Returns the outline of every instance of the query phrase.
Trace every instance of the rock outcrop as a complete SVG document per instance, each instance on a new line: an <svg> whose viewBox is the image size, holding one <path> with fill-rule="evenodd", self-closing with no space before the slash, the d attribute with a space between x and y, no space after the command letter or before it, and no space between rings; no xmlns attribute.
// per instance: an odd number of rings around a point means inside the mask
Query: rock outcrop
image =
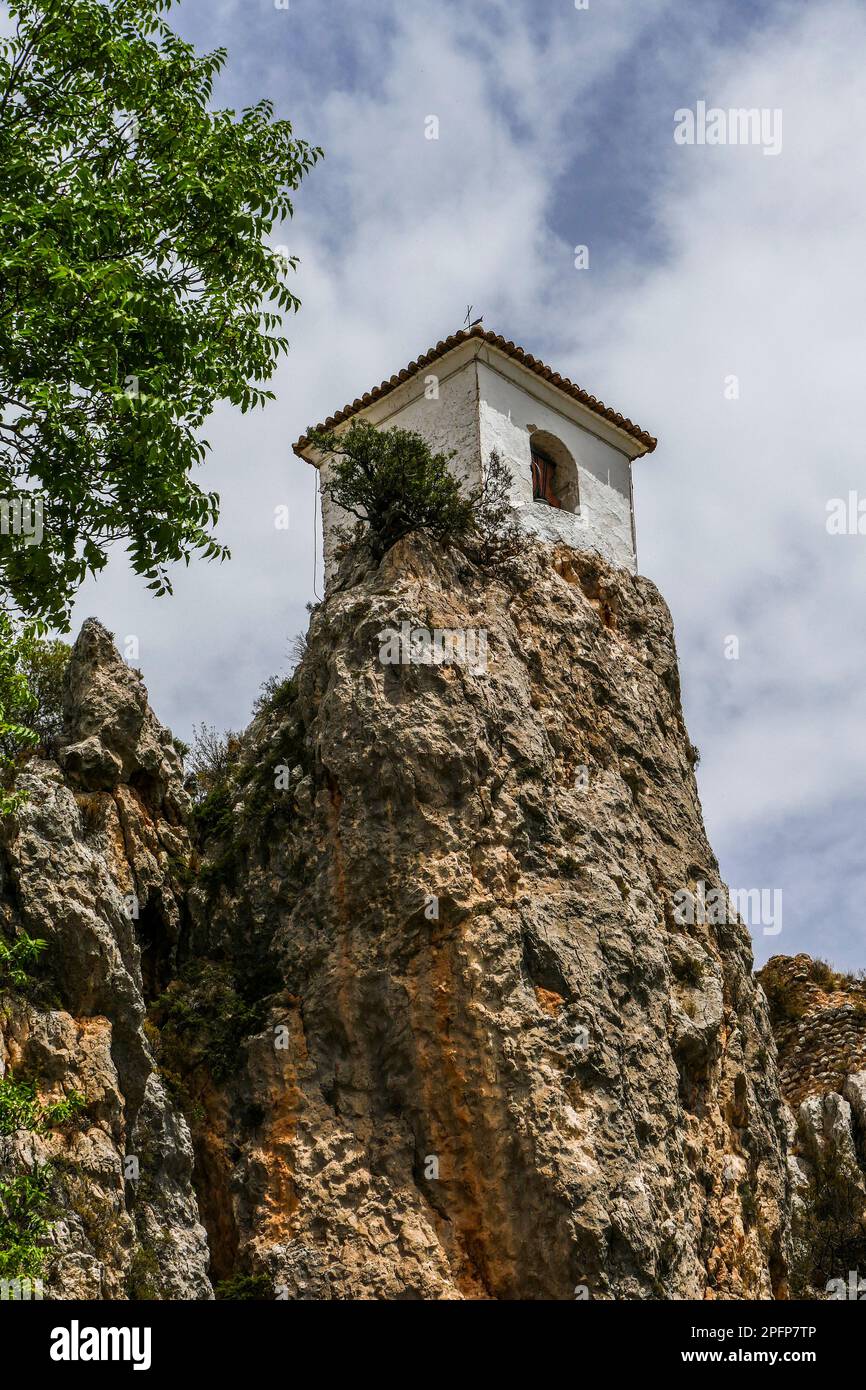
<svg viewBox="0 0 866 1390"><path fill-rule="evenodd" d="M847 1075L866 1069L866 980L841 975L823 962L802 954L793 957L774 956L757 975L768 998L777 1045L781 1084L786 1101L795 1107L808 1098L827 1092L843 1093Z"/></svg>
<svg viewBox="0 0 866 1390"><path fill-rule="evenodd" d="M166 1092L145 1031L146 1004L173 974L184 920L184 884L192 855L186 823L191 805L182 785L182 763L169 734L151 714L142 680L123 661L100 623L87 621L72 652L67 678L66 735L55 759L31 758L17 780L27 799L3 834L0 888L3 936L10 943L25 934L48 943L32 988L0 990L0 1076L34 1087L40 1102L50 1106L76 1093L83 1106L61 1129L40 1125L0 1132L0 1164L4 1176L50 1167L52 1223L45 1295L62 1299L144 1297L209 1298L208 1249L192 1183L192 1148L186 1120Z"/></svg>
<svg viewBox="0 0 866 1390"><path fill-rule="evenodd" d="M767 995L777 1044L781 1083L786 1106L797 1294L805 1297L838 1285L848 1298L848 1270L866 1262L866 980L834 971L826 962L803 955L772 957L757 976Z"/></svg>
<svg viewBox="0 0 866 1390"><path fill-rule="evenodd" d="M225 963L242 940L274 976L255 1031L240 1044L234 1074L214 1089L198 1060L196 1144L220 1213L214 1259L294 1298L768 1298L786 1293L787 1206L784 1122L766 1001L752 979L749 935L740 923L679 925L673 904L682 890L719 886L718 867L705 837L681 705L670 614L652 583L572 550L529 545L507 580L488 578L457 557L408 540L393 547L376 571L351 561L312 620L305 660L250 726L228 800L214 804L205 873L192 895L191 955ZM454 660L425 662L423 634L399 660L401 625L462 634Z"/></svg>
<svg viewBox="0 0 866 1390"><path fill-rule="evenodd" d="M231 1297L593 1299L774 1298L788 1293L790 1186L786 1126L766 999L753 978L749 934L739 922L683 921L674 904L721 885L701 819L669 613L654 586L589 554L533 543L497 578L450 552L405 540L376 567L352 555L312 619L306 653L293 678L273 686L234 754L233 772L191 807L171 737L149 711L144 688L97 622L85 624L69 667L65 735L54 759L30 759L20 774L28 799L2 840L2 938L39 937L49 943L30 987L2 992L0 1063L7 1079L33 1083L41 1104L84 1096L62 1123L0 1133L0 1166L13 1173L51 1162L54 1223L49 1236L48 1291L54 1297Z"/></svg>

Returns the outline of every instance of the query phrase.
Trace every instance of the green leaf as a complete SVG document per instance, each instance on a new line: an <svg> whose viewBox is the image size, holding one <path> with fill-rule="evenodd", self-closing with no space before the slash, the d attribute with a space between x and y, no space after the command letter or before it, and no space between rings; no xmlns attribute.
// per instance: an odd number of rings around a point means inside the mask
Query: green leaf
<svg viewBox="0 0 866 1390"><path fill-rule="evenodd" d="M288 344L280 334L281 315L298 307L284 280L297 261L279 262L268 245L278 220L290 215L291 195L321 155L264 101L242 114L209 108L212 80L226 59L222 49L203 55L173 33L164 20L165 0L19 0L11 7L16 32L0 45L0 497L19 501L38 486L46 502L40 543L27 545L24 535L0 532L0 582L11 604L23 614L64 628L77 585L104 566L111 543L125 540L135 572L152 580L157 565L209 554L217 508L203 514L190 472L206 455L201 426L219 400L233 401L245 412L273 398L265 388Z"/></svg>

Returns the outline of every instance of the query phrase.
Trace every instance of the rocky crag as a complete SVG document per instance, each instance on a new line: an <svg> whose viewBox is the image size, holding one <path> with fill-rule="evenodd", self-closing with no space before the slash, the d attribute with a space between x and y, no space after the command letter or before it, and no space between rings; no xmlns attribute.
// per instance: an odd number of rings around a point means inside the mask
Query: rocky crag
<svg viewBox="0 0 866 1390"><path fill-rule="evenodd" d="M866 1268L866 979L836 972L827 963L802 954L795 957L774 956L757 976L768 997L777 1044L781 1083L786 1105L794 1244L795 1291L802 1296L825 1292L841 1279L845 1298L850 1296L849 1270Z"/></svg>
<svg viewBox="0 0 866 1390"><path fill-rule="evenodd" d="M47 1105L75 1093L84 1098L84 1108L58 1131L41 1125L16 1130L8 1121L0 1130L0 1168L4 1177L49 1166L53 1214L45 1295L61 1298L211 1298L208 1248L191 1179L193 1156L187 1122L166 1091L145 1032L146 1002L160 969L170 969L186 916L180 880L190 860L189 799L182 787L182 764L169 733L154 719L141 679L125 665L104 628L90 620L77 640L67 674L65 738L56 759L31 758L17 780L28 798L4 836L0 887L3 936L12 943L23 933L46 942L45 966L28 992L5 989L0 996L0 1072L7 1082L33 1086Z"/></svg>
<svg viewBox="0 0 866 1390"><path fill-rule="evenodd" d="M376 567L351 555L312 621L305 656L293 677L271 689L235 753L230 776L190 810L172 740L147 709L144 690L97 623L87 624L74 650L67 697L68 729L55 761L31 761L22 776L31 795L3 849L4 934L26 931L49 941L35 997L4 1004L1 1056L10 1076L32 1077L48 1096L80 1089L86 1109L56 1133L0 1138L10 1163L35 1142L54 1160L68 1213L50 1234L50 1289L56 1296L125 1297L143 1278L159 1297L208 1298L212 1284L235 1296L307 1298L774 1298L789 1292L790 1139L766 1000L753 976L749 935L742 925L680 924L673 906L681 890L721 885L700 813L669 612L653 585L584 553L529 544L506 576L490 577L459 556L405 540ZM394 634L423 629L478 637L440 663L396 645ZM138 1183L122 1177L128 1154L140 1160Z"/></svg>

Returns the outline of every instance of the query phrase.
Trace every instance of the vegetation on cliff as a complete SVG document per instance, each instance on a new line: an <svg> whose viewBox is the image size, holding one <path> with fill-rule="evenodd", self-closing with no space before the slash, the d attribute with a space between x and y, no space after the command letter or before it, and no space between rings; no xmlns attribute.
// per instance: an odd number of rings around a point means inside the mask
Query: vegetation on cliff
<svg viewBox="0 0 866 1390"><path fill-rule="evenodd" d="M37 1163L12 1173L5 1164L0 1181L0 1279L8 1280L35 1279L43 1273L46 1259L46 1243L54 1220L63 1214L52 1206L52 1183L54 1172L50 1164ZM34 1081L18 1081L7 1074L0 1079L0 1139L22 1134L42 1134L71 1124L85 1107L85 1096L73 1090L58 1100L46 1103L39 1099Z"/></svg>
<svg viewBox="0 0 866 1390"><path fill-rule="evenodd" d="M508 497L512 484L510 472L497 453L490 454L480 484L468 487L449 467L455 453L435 452L420 433L396 427L381 429L364 420L353 422L345 432L314 432L309 440L331 459L324 489L347 515L356 518L354 533L343 532L343 553L355 542L367 548L377 563L399 541L411 535L426 535L439 543L459 547L478 564L491 568L517 555L523 534L513 518Z"/></svg>

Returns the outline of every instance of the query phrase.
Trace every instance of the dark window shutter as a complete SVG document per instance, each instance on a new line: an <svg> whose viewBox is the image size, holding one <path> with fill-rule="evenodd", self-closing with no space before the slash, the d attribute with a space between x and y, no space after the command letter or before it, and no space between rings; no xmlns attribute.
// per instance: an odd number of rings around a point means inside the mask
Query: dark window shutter
<svg viewBox="0 0 866 1390"><path fill-rule="evenodd" d="M554 492L555 464L545 455L535 450L531 450L531 459L533 494L533 500L542 500L556 508L561 508L561 502Z"/></svg>

